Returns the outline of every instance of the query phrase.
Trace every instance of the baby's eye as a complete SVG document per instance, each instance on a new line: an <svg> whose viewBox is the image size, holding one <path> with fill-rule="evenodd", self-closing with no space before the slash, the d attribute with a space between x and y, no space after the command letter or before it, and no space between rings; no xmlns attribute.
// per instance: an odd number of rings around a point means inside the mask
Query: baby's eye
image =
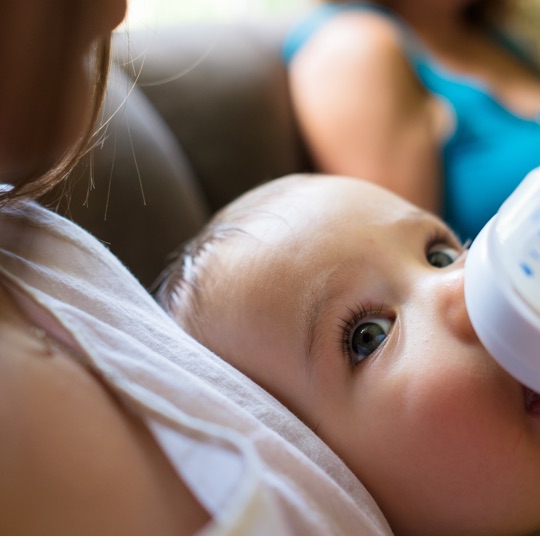
<svg viewBox="0 0 540 537"><path fill-rule="evenodd" d="M382 318L375 318L367 321L363 321L354 329L350 338L350 348L352 365L356 367L363 359L367 357L376 350L386 338L391 328L392 324L390 320Z"/></svg>
<svg viewBox="0 0 540 537"><path fill-rule="evenodd" d="M430 265L439 268L443 268L451 264L458 258L461 253L461 251L455 248L451 247L446 244L437 244L432 246L427 253L427 259Z"/></svg>

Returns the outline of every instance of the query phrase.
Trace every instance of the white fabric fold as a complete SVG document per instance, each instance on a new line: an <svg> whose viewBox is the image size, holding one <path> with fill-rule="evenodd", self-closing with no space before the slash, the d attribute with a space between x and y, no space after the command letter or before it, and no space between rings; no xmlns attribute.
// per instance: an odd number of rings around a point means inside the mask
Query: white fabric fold
<svg viewBox="0 0 540 537"><path fill-rule="evenodd" d="M105 247L74 224L32 203L0 211L0 275L29 317L74 349L87 366L97 372L124 403L142 417L178 473L213 516L213 520L201 533L212 534L390 534L391 530L376 504L362 485L337 456L309 429L273 397L242 374L193 340L168 317L133 277Z"/></svg>

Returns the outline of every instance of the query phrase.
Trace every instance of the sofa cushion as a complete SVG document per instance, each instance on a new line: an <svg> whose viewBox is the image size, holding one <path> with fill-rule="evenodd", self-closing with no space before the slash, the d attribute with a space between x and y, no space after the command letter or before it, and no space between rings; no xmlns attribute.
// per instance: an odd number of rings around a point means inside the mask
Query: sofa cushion
<svg viewBox="0 0 540 537"><path fill-rule="evenodd" d="M62 196L57 210L71 218L106 244L145 286L151 285L166 265L172 251L197 232L209 217L209 212L190 165L177 141L167 125L144 95L120 69L113 68L110 75L107 98L103 112L104 121L108 121L102 142L94 149L90 161L86 161L74 173L67 196ZM62 191L58 189L48 198L56 200Z"/></svg>
<svg viewBox="0 0 540 537"><path fill-rule="evenodd" d="M281 59L281 44L289 23L276 20L266 20L261 22L197 23L164 29L155 34L140 31L129 35L129 47L119 47L119 59L131 76L138 76L138 85L163 117L185 151L206 196L209 207L213 212L258 183L290 173L309 170L309 166L293 115L285 67ZM128 49L131 61L124 55Z"/></svg>

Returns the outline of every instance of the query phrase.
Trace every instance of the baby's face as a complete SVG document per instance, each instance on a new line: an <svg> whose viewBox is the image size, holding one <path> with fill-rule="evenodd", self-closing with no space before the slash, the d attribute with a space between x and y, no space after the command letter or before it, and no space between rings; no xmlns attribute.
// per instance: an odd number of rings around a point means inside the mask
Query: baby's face
<svg viewBox="0 0 540 537"><path fill-rule="evenodd" d="M464 254L458 242L439 220L379 188L358 180L319 178L293 184L288 192L269 202L259 216L242 226L248 233L216 246L221 261L215 264L215 287L206 290L212 302L206 318L204 343L277 397L311 427L340 456L373 494L396 533L522 533L540 531L540 412L537 405L528 403L524 389L495 363L477 339L466 313L463 292Z"/></svg>

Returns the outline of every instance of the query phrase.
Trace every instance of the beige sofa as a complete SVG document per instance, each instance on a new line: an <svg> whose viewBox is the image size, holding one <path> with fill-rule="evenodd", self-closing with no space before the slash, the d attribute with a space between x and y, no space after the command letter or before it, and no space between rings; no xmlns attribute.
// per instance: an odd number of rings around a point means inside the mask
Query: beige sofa
<svg viewBox="0 0 540 537"><path fill-rule="evenodd" d="M290 22L269 20L256 22L216 24L192 24L156 32L144 31L116 36L115 61L109 84L109 93L104 113L106 119L113 115L105 130L105 137L95 150L93 165L77 171L78 179L67 208L65 203L59 208L106 243L145 285L149 286L165 266L172 251L199 229L212 213L253 185L286 174L311 169L294 120L288 90L286 70L281 60L281 42Z"/></svg>

